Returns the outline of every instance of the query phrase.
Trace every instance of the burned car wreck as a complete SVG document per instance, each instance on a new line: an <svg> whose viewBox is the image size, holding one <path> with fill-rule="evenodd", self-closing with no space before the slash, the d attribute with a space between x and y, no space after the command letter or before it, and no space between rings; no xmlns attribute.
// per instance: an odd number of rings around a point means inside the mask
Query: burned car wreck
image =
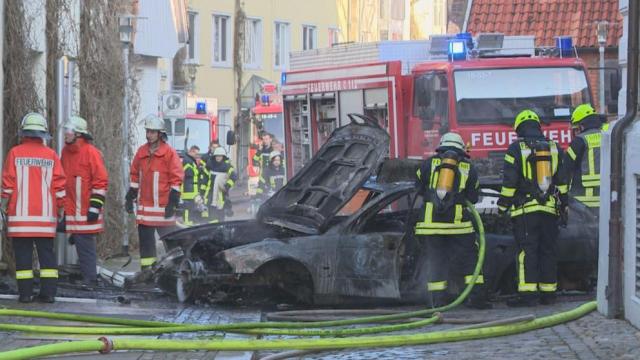
<svg viewBox="0 0 640 360"><path fill-rule="evenodd" d="M232 301L246 289L268 288L268 294L285 294L295 301L306 303L329 304L369 301L412 302L428 303L422 249L413 236L413 226L419 215L422 199L418 197L410 174L402 181L372 181L380 172L389 147L389 135L373 120L361 115L349 114L352 123L336 129L319 151L287 184L262 205L255 220L232 221L215 224L207 224L179 230L162 237L167 254L155 264L153 271L156 282L165 292L176 295L179 301L202 299L209 301ZM595 221L574 216L574 221L562 233L559 243L561 260L570 265L566 278L570 288L589 287L586 274L593 271L597 246L593 237L594 231L583 226ZM508 229L487 212L483 216L496 230L487 234L485 277L493 290L510 291L508 284L515 284L516 245ZM578 209L577 214L589 215Z"/></svg>

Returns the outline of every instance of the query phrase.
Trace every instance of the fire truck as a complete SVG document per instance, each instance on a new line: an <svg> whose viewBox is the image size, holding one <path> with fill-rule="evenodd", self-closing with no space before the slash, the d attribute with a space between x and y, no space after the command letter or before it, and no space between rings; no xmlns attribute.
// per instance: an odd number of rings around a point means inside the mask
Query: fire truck
<svg viewBox="0 0 640 360"><path fill-rule="evenodd" d="M252 146L249 147L248 154L249 161L247 166L248 182L248 191L249 195L255 195L258 184L258 180L260 173L259 167L255 166L252 160L260 146L261 142L260 134L267 133L272 136L274 149L284 153L285 149L285 130L283 118L283 113L282 98L279 92L276 84L268 83L262 85L261 92L256 95L256 100L255 105L251 110L251 116L250 139L252 139Z"/></svg>
<svg viewBox="0 0 640 360"><path fill-rule="evenodd" d="M161 96L161 111L160 115L164 119L168 137L167 142L182 156L186 153L191 146L195 145L199 147L202 154L207 153L210 142L218 137L217 99L211 98L200 97L193 95L187 95L182 92L172 92Z"/></svg>
<svg viewBox="0 0 640 360"><path fill-rule="evenodd" d="M540 115L544 134L566 146L571 142L570 115L575 107L592 99L586 65L576 57L569 37L560 37L555 47L535 49L533 36L504 36L500 34L481 34L474 39L467 34L455 36L432 37L429 41L396 42L392 41L366 44L350 44L291 54L291 71L282 74L287 167L290 175L297 171L325 141L333 130L348 121L347 113L361 113L374 117L391 135L389 154L391 158L405 158L422 159L433 154L443 133L449 131L459 132L467 144L484 184L499 184L504 152L516 136L512 126L515 116L524 109L531 109Z"/></svg>

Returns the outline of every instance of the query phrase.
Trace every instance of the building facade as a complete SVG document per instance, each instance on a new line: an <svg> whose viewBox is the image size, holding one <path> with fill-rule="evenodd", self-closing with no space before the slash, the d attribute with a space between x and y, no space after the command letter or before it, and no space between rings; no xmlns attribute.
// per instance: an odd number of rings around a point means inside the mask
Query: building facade
<svg viewBox="0 0 640 360"><path fill-rule="evenodd" d="M335 2L323 0L249 0L239 1L239 8L235 1L190 0L188 4L190 32L192 40L188 46L186 61L199 65L195 79L195 92L198 96L217 98L218 102L219 134L224 134L235 125L234 120L238 111L236 103L237 84L240 83L240 91L243 95L242 107L246 110L253 105L255 94L260 88L261 84L270 82L279 84L282 71L288 69L289 52L329 46L339 41L340 32ZM239 42L235 38L235 23L240 9L244 14L244 41ZM234 59L234 46L241 42L241 59ZM241 61L241 73L234 69L234 60ZM226 139L222 135L220 140L223 145Z"/></svg>

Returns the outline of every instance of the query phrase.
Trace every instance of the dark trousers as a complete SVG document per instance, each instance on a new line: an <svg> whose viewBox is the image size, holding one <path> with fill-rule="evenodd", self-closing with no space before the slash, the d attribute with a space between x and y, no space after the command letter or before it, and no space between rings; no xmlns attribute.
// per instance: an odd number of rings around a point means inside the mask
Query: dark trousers
<svg viewBox="0 0 640 360"><path fill-rule="evenodd" d="M32 258L34 244L35 242L40 269L40 295L55 296L57 289L57 282L58 274L57 263L54 251L54 243L53 238L12 238L13 247L15 256L17 285L19 294L25 296L33 296L33 256Z"/></svg>
<svg viewBox="0 0 640 360"><path fill-rule="evenodd" d="M557 216L542 212L536 212L514 217L514 235L519 248L517 256L518 284L518 290L522 293L530 293L541 292L552 293L556 291L557 283L557 239L558 233Z"/></svg>
<svg viewBox="0 0 640 360"><path fill-rule="evenodd" d="M93 285L97 280L96 262L97 258L96 251L96 234L71 234L71 238L75 245L78 256L79 264L83 278L83 283L89 285Z"/></svg>
<svg viewBox="0 0 640 360"><path fill-rule="evenodd" d="M183 214L182 221L184 225L189 225L189 226L201 223L202 219L195 203L193 200L183 200Z"/></svg>
<svg viewBox="0 0 640 360"><path fill-rule="evenodd" d="M443 291L447 289L448 285L448 280L456 277L464 279L465 284L469 283L476 265L478 256L478 250L476 242L476 233L453 235L424 235L419 237L422 242L426 255L427 267L427 290L433 292ZM482 275L476 279L476 285L485 283Z"/></svg>
<svg viewBox="0 0 640 360"><path fill-rule="evenodd" d="M156 239L155 235L157 230L158 235L162 236L174 230L175 226L168 226L158 227L139 224L138 227L138 232L140 244L140 249L141 267L143 270L151 267L156 261Z"/></svg>
<svg viewBox="0 0 640 360"><path fill-rule="evenodd" d="M214 223L221 222L225 220L225 209L218 209L218 208L214 206L210 206L209 209L209 223Z"/></svg>

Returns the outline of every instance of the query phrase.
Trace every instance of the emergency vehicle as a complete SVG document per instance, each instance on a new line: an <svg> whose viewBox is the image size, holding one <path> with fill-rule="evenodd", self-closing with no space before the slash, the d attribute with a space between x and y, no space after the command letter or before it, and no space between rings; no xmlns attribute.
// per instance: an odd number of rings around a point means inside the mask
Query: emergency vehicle
<svg viewBox="0 0 640 360"><path fill-rule="evenodd" d="M467 33L456 36L439 36L427 41L396 42L392 41L366 44L350 44L291 54L291 71L282 74L287 167L290 174L296 173L326 140L333 130L348 121L347 113L361 113L376 118L391 136L389 157L422 159L433 154L442 134L448 131L458 132L467 144L484 184L499 184L504 153L510 143L517 138L512 126L515 116L524 109L531 109L540 115L544 134L566 146L571 142L570 115L575 107L592 99L585 62L575 57L570 37L559 37L555 48L535 48L533 36L504 36L500 34L481 34L473 40Z"/></svg>
<svg viewBox="0 0 640 360"><path fill-rule="evenodd" d="M250 139L252 139L252 146L249 147L248 154L249 162L247 166L248 182L248 191L249 195L255 195L258 185L258 181L260 174L260 169L252 164L252 160L261 144L260 134L264 132L269 133L272 137L274 150L277 150L284 154L285 150L285 130L283 116L282 96L279 92L276 84L268 83L262 85L261 92L256 95L256 100L255 105L251 110L251 114Z"/></svg>
<svg viewBox="0 0 640 360"><path fill-rule="evenodd" d="M188 150L191 146L196 145L200 148L200 153L203 154L207 152L211 141L218 138L218 130L217 103L216 99L200 97L190 95L185 97L186 101L186 111L184 116L171 116L166 112L161 112L161 117L164 119L168 137L167 141L178 153L182 157Z"/></svg>

